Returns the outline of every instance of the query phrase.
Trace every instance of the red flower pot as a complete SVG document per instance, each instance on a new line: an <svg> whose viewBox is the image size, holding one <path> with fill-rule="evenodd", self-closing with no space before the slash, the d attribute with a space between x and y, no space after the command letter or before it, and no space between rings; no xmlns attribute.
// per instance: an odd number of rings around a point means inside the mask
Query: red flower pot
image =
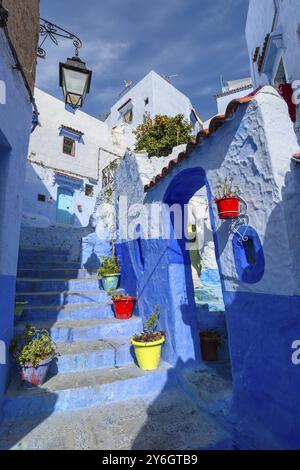
<svg viewBox="0 0 300 470"><path fill-rule="evenodd" d="M239 200L236 196L231 198L224 198L216 200L217 208L218 206L219 218L222 219L233 219L238 217L239 215Z"/></svg>
<svg viewBox="0 0 300 470"><path fill-rule="evenodd" d="M116 318L121 319L127 319L131 318L133 311L136 299L135 297L126 297L128 298L120 299L114 299L113 297L114 310Z"/></svg>

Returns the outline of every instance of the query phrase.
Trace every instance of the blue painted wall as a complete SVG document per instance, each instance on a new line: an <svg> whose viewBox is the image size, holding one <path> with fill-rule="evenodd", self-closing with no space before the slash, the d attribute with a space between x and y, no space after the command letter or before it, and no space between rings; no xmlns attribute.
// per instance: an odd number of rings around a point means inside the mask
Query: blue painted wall
<svg viewBox="0 0 300 470"><path fill-rule="evenodd" d="M292 343L300 338L299 320L300 280L300 215L300 169L289 162L298 147L296 136L285 103L272 88L265 87L248 106L244 105L211 138L207 139L154 186L142 199L143 204L184 203L205 184L209 198L211 222L225 306L233 374L233 396L231 413L235 441L240 448L300 448L299 366L292 365ZM168 240L150 238L143 241L143 256L145 263L143 271L136 256L135 240L121 240L120 251L127 254L123 258L122 275L127 278L127 286L136 284L139 295L139 310L144 318L157 303L161 306L161 327L166 330L167 340L164 350L164 357L174 364L200 358L198 336L199 311L195 310L194 295L188 253L184 252L183 245L172 238ZM254 266L246 266L244 258L235 253L236 245L230 221L220 221L213 199L219 180L232 175L248 205L247 210L251 227L248 234L258 238L255 245L257 261ZM131 175L133 171L127 170L125 161L117 179L126 187L124 174ZM129 193L129 206L137 201ZM170 223L170 218L163 223Z"/></svg>
<svg viewBox="0 0 300 470"><path fill-rule="evenodd" d="M25 169L32 118L32 106L29 101L28 95L21 77L20 73L12 68L14 63L6 40L0 29L0 49L1 53L0 68L0 79L5 83L6 95L5 104L0 104L0 244L1 248L0 253L0 340L5 343L7 352L13 333L13 319L16 275L19 241L23 192L25 175ZM0 366L0 420L2 412L2 401L8 377L8 364Z"/></svg>

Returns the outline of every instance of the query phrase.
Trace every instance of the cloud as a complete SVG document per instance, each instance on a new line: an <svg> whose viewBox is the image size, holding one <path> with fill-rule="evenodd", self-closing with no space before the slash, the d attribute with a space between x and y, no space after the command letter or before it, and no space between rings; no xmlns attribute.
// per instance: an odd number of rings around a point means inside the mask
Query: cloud
<svg viewBox="0 0 300 470"><path fill-rule="evenodd" d="M82 57L93 71L93 81L90 95L86 103L85 110L93 115L98 116L114 104L123 85L123 79L130 79L136 82L152 69L162 74L179 74L172 83L188 96L205 117L215 114L216 106L212 95L220 90L220 74L225 80L250 76L249 61L244 34L248 2L244 0L215 0L211 3L204 0L113 0L106 2L95 0L68 0L63 3L57 0L49 2L41 2L42 16L50 19L65 28L75 32L83 41ZM67 58L73 51L70 42L62 40L59 48L49 44L49 53L47 61L38 67L38 86L55 95L62 96L58 86L58 62Z"/></svg>

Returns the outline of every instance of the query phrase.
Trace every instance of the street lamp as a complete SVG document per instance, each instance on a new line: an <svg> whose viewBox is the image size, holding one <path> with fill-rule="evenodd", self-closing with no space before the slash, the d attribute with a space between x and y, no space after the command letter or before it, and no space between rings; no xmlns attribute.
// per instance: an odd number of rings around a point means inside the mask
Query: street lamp
<svg viewBox="0 0 300 470"><path fill-rule="evenodd" d="M86 97L90 90L92 71L88 70L85 63L77 56L67 59L66 63L59 63L59 76L60 88L62 86L65 103L69 105L74 109L82 107Z"/></svg>
<svg viewBox="0 0 300 470"><path fill-rule="evenodd" d="M82 41L77 36L42 18L40 20L40 36L42 40L37 53L39 58L46 58L46 53L42 46L49 37L57 46L58 42L57 38L66 38L72 40L75 48L75 57L67 59L66 63L60 63L59 68L59 81L62 88L65 101L65 103L69 105L74 109L82 107L86 97L90 90L92 71L88 70L85 63L79 57L79 50L82 46Z"/></svg>

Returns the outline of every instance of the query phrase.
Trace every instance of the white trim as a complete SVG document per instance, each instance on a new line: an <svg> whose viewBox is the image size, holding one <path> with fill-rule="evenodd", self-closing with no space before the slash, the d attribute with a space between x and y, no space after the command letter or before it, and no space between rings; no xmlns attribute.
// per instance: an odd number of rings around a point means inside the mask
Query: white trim
<svg viewBox="0 0 300 470"><path fill-rule="evenodd" d="M288 78L289 76L287 72L286 63L285 58L283 53L279 53L278 57L273 68L273 72L271 80L271 84L273 84L279 68L281 60L282 60L283 65L287 84L288 82Z"/></svg>

